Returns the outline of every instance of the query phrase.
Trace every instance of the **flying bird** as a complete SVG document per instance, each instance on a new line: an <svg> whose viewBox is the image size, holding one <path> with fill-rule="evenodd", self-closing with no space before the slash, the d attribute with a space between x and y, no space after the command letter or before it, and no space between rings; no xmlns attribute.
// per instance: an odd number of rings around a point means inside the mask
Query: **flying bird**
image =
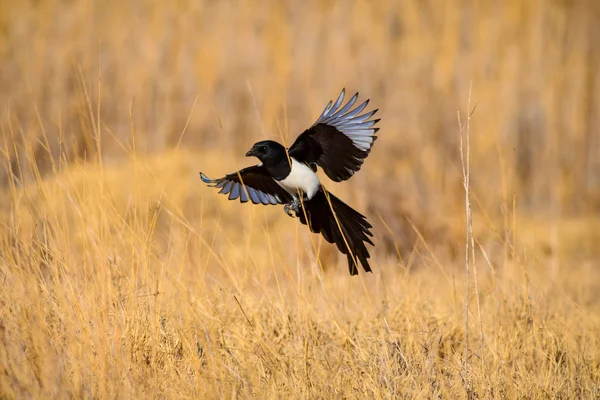
<svg viewBox="0 0 600 400"><path fill-rule="evenodd" d="M217 179L210 179L200 171L202 182L220 189L219 193L228 195L229 201L238 199L243 203L250 201L255 204L274 205L283 204L286 213L297 218L314 233L320 233L327 241L336 245L339 251L347 256L350 275L357 275L359 261L366 273L372 271L368 261L370 256L365 243L374 245L370 238L372 226L364 216L346 204L322 186L316 172L319 166L331 180L338 182L348 180L359 170L372 148L379 128L374 127L381 119L370 119L378 110L363 113L370 100L352 108L358 98L358 92L342 107L345 94L344 88L335 102L330 101L314 124L297 137L294 143L287 149L278 142L267 140L258 142L246 153L247 157L255 156L262 162Z"/></svg>

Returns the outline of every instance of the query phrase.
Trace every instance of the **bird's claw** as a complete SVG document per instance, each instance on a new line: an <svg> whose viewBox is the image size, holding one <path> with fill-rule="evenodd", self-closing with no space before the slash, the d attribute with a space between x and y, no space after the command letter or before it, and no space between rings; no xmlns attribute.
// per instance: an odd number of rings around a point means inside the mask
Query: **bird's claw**
<svg viewBox="0 0 600 400"><path fill-rule="evenodd" d="M289 203L284 205L284 211L288 216L293 217L294 217L294 216L291 211L290 209L290 205Z"/></svg>
<svg viewBox="0 0 600 400"><path fill-rule="evenodd" d="M288 216L295 217L299 212L300 202L298 198L294 197L293 201L284 205L284 211ZM294 215L293 213L292 215L292 211L296 214Z"/></svg>

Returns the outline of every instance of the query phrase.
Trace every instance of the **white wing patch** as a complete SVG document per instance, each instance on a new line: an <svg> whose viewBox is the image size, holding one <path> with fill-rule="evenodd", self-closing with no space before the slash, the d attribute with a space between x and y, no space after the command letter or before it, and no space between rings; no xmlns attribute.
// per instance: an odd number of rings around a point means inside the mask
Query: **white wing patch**
<svg viewBox="0 0 600 400"><path fill-rule="evenodd" d="M350 138L355 146L359 149L365 151L370 150L376 137L375 133L380 129L373 126L380 120L368 120L378 111L377 109L363 114L360 114L368 104L370 100L367 100L354 109L350 111L351 108L357 100L359 93L357 93L349 100L347 104L340 109L345 96L345 89L343 89L334 104L330 100L323 112L313 126L320 123L330 125Z"/></svg>

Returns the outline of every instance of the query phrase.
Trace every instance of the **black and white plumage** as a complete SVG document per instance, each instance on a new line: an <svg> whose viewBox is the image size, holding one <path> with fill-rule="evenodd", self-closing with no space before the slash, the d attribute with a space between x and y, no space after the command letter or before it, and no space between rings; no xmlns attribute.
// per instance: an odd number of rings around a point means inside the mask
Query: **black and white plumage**
<svg viewBox="0 0 600 400"><path fill-rule="evenodd" d="M299 136L289 149L290 157L314 165L320 166L329 178L336 182L345 181L361 168L363 162L368 155L377 136L375 135L379 129L374 127L380 119L369 120L378 110L374 110L360 115L368 104L368 100L351 110L358 97L358 92L353 96L346 105L341 108L345 93L343 89L334 104L330 102L316 122Z"/></svg>
<svg viewBox="0 0 600 400"><path fill-rule="evenodd" d="M219 193L228 194L229 200L234 200L239 198L242 203L250 201L255 204L273 205L280 204L286 204L293 200L291 195L286 191L271 178L266 169L261 166L252 166L243 169L235 173L227 175L223 178L212 180L200 172L201 180L213 187L220 188Z"/></svg>
<svg viewBox="0 0 600 400"><path fill-rule="evenodd" d="M335 103L330 102L316 122L299 136L289 149L276 142L269 140L258 142L245 155L258 157L262 164L248 167L219 179L211 179L200 173L203 182L220 189L220 193L228 195L229 200L239 199L242 203L250 201L255 204L273 205L284 204L284 210L290 215L295 215L302 224L308 225L312 232L319 233L329 242L335 244L341 253L347 255L350 274L357 275L359 262L365 271L372 272L367 259L371 257L364 243L374 244L370 241L372 227L363 215L354 210L322 187L316 172L317 167L321 167L328 177L337 182L346 180L359 170L372 147L378 130L375 126L380 119L370 119L378 110L362 113L369 100L352 109L358 97L358 92L342 107L346 90L342 90Z"/></svg>

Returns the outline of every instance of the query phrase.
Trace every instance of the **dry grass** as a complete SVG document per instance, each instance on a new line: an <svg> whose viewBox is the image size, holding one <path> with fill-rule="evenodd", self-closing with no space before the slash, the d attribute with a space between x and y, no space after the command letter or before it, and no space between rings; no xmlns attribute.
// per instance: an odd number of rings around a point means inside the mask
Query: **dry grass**
<svg viewBox="0 0 600 400"><path fill-rule="evenodd" d="M0 3L0 151L0 398L191 398L206 397L407 398L596 398L600 397L600 137L600 51L598 47L600 8L594 1L472 2L447 1L315 2L289 4L260 2L98 2L46 0ZM381 109L381 136L362 171L346 184L327 184L332 191L366 214L375 226L374 274L349 277L343 257L277 208L236 204L200 184L198 170L217 176L247 164L241 156L254 141L270 136L290 142L343 86L359 90ZM470 123L470 195L474 251L470 260L479 275L465 300L464 252L465 204L456 109L465 119L470 80L477 109ZM469 350L465 361L465 301L469 306Z"/></svg>

